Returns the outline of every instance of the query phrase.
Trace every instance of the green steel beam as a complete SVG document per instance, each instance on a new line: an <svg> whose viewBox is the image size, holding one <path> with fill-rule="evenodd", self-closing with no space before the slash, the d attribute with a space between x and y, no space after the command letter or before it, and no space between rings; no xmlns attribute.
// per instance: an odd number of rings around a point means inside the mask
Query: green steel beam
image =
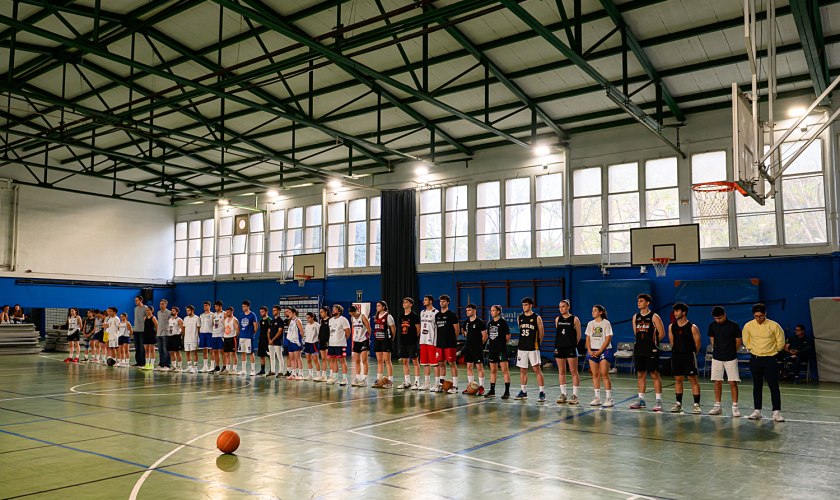
<svg viewBox="0 0 840 500"><path fill-rule="evenodd" d="M827 87L829 82L828 75L828 67L826 57L821 18L819 10L819 2L812 0L791 0L790 5L801 43L803 51L811 76L816 97L821 95ZM828 98L826 98L822 104L828 104Z"/></svg>
<svg viewBox="0 0 840 500"><path fill-rule="evenodd" d="M65 187L56 187L49 183L14 180L13 183L27 186L59 191L66 193L73 193L82 195L106 198L113 200L117 200L160 206L171 207L172 203L161 203L147 200L127 198L120 196L115 196L88 191L84 191Z"/></svg>
<svg viewBox="0 0 840 500"><path fill-rule="evenodd" d="M674 117L680 122L684 121L684 117L672 96L665 86L656 70L646 55L643 49L629 27L625 22L620 12L612 0L600 0L600 2L611 19L618 28L624 29L628 46L634 54L648 76L652 80L660 86L663 99L667 105Z"/></svg>

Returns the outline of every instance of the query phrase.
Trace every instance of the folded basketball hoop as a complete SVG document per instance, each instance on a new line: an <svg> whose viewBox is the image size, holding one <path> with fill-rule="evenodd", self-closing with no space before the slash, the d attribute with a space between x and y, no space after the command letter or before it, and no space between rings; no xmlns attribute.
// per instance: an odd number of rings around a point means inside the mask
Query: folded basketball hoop
<svg viewBox="0 0 840 500"><path fill-rule="evenodd" d="M741 188L733 182L720 181L718 182L709 182L697 184L692 186L693 193L701 223L706 225L727 220L728 218L729 200L732 196L735 190L745 194Z"/></svg>
<svg viewBox="0 0 840 500"><path fill-rule="evenodd" d="M304 287L307 280L311 279L310 275L303 274L301 275L295 275L295 279L298 283L300 287Z"/></svg>
<svg viewBox="0 0 840 500"><path fill-rule="evenodd" d="M666 276L666 269L671 258L665 257L663 258L651 258L652 264L656 272L656 277L662 277Z"/></svg>

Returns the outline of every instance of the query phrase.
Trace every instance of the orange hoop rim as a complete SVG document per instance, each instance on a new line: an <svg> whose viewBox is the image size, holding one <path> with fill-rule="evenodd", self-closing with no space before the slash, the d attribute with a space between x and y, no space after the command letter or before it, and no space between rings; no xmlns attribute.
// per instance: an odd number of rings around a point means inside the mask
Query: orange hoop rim
<svg viewBox="0 0 840 500"><path fill-rule="evenodd" d="M696 184L692 186L692 190L696 193L730 192L738 190L737 191L746 196L746 192L734 182L724 181L715 181L713 182L708 182Z"/></svg>
<svg viewBox="0 0 840 500"><path fill-rule="evenodd" d="M663 258L652 258L651 260L660 264L667 264L671 259L672 258L665 257Z"/></svg>
<svg viewBox="0 0 840 500"><path fill-rule="evenodd" d="M309 275L302 274L300 275L295 275L295 278L298 279L310 280L312 277Z"/></svg>

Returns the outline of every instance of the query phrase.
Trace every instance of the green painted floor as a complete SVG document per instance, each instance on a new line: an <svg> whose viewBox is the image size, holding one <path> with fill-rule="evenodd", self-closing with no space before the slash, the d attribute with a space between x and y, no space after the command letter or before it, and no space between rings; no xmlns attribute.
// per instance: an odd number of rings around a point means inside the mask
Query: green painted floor
<svg viewBox="0 0 840 500"><path fill-rule="evenodd" d="M593 394L589 376L582 377L581 406L557 405L557 372L547 373L549 403L539 404L533 374L528 402L365 388L343 388L317 383L258 378L155 373L93 365L67 365L59 355L0 356L0 481L0 498L143 498L156 499L305 498L474 499L524 496L530 499L570 496L581 498L809 498L840 498L840 384L782 385L784 424L765 420L732 419L728 389L723 398L724 416L667 414L674 399L672 378L664 378L666 414L628 409L637 393L635 375L623 374L614 378L615 409L593 409L588 406ZM235 456L222 456L215 448L215 437L227 426L239 433L243 442ZM752 410L751 380L741 384L741 410L744 417ZM702 384L704 412L713 404L712 385L707 381Z"/></svg>

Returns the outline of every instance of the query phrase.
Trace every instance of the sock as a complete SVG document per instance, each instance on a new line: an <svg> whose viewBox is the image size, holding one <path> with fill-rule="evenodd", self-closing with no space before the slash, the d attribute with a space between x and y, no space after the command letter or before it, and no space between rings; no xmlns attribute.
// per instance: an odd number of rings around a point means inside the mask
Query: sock
<svg viewBox="0 0 840 500"><path fill-rule="evenodd" d="M644 394L642 393L638 393L638 395L639 399L645 400L644 399Z"/></svg>
<svg viewBox="0 0 840 500"><path fill-rule="evenodd" d="M430 384L430 380L431 376L424 376L424 384Z"/></svg>
<svg viewBox="0 0 840 500"><path fill-rule="evenodd" d="M693 395L694 402L695 404L699 404L700 402L700 396L699 394L697 395Z"/></svg>
<svg viewBox="0 0 840 500"><path fill-rule="evenodd" d="M308 372L310 378L314 377L313 376L313 369L309 369Z"/></svg>
<svg viewBox="0 0 840 500"><path fill-rule="evenodd" d="M458 387L458 379L457 377L453 377L452 381L453 383L453 387Z"/></svg>
<svg viewBox="0 0 840 500"><path fill-rule="evenodd" d="M656 396L656 400L659 401L663 398L662 397L661 393L656 393L655 396Z"/></svg>
<svg viewBox="0 0 840 500"><path fill-rule="evenodd" d="M714 405L715 406L721 406L721 402L720 401L716 401ZM733 403L733 406L737 404L738 403Z"/></svg>
<svg viewBox="0 0 840 500"><path fill-rule="evenodd" d="M521 385L521 390L522 392L526 392L526 387L525 385Z"/></svg>
<svg viewBox="0 0 840 500"><path fill-rule="evenodd" d="M735 407L739 406L738 405L738 404L737 402L733 402L732 406Z"/></svg>
<svg viewBox="0 0 840 500"><path fill-rule="evenodd" d="M567 386L565 385L560 385L561 394L566 395L567 393Z"/></svg>
<svg viewBox="0 0 840 500"><path fill-rule="evenodd" d="M324 370L321 372L322 378L326 378L327 376L327 372L328 371Z"/></svg>
<svg viewBox="0 0 840 500"><path fill-rule="evenodd" d="M491 392L494 392L495 390L496 383L491 382Z"/></svg>
<svg viewBox="0 0 840 500"><path fill-rule="evenodd" d="M539 392L542 393L544 392L544 386L539 386Z"/></svg>
<svg viewBox="0 0 840 500"><path fill-rule="evenodd" d="M332 370L330 370L330 378L335 378L335 372Z"/></svg>
<svg viewBox="0 0 840 500"><path fill-rule="evenodd" d="M485 379L483 378L485 377L479 377L479 386L482 387L484 386Z"/></svg>
<svg viewBox="0 0 840 500"><path fill-rule="evenodd" d="M419 375L415 375L415 384L419 385L420 380L420 376Z"/></svg>
<svg viewBox="0 0 840 500"><path fill-rule="evenodd" d="M573 395L576 396L578 395L579 387L580 386L573 386Z"/></svg>
<svg viewBox="0 0 840 500"><path fill-rule="evenodd" d="M600 399L600 389L594 389L594 391L596 399Z"/></svg>
<svg viewBox="0 0 840 500"><path fill-rule="evenodd" d="M468 375L467 380L468 378L468 383L473 383L474 381L474 376L472 375Z"/></svg>
<svg viewBox="0 0 840 500"><path fill-rule="evenodd" d="M345 373L342 374L342 379L345 380L347 379L347 374Z"/></svg>
<svg viewBox="0 0 840 500"><path fill-rule="evenodd" d="M605 390L606 396L606 398L610 399L611 397L611 393L612 391L608 389Z"/></svg>
<svg viewBox="0 0 840 500"><path fill-rule="evenodd" d="M682 402L683 394L681 393L676 393L676 401L681 404Z"/></svg>
<svg viewBox="0 0 840 500"><path fill-rule="evenodd" d="M387 379L389 382L393 382L393 376L388 376Z"/></svg>
<svg viewBox="0 0 840 500"><path fill-rule="evenodd" d="M505 393L509 393L510 385L510 383L505 383Z"/></svg>
<svg viewBox="0 0 840 500"><path fill-rule="evenodd" d="M376 379L381 381L382 375L381 373L377 373Z"/></svg>
<svg viewBox="0 0 840 500"><path fill-rule="evenodd" d="M410 384L410 377L411 376L408 375L404 376L405 382L405 383Z"/></svg>

